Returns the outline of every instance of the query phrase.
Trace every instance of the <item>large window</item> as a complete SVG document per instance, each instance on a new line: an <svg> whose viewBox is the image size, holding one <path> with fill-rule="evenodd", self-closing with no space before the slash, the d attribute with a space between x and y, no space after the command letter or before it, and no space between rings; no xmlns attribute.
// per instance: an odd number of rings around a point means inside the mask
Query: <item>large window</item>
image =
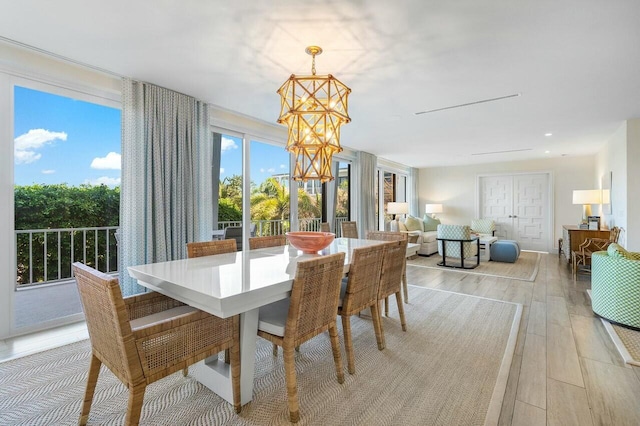
<svg viewBox="0 0 640 426"><path fill-rule="evenodd" d="M407 202L407 184L408 180L407 175L380 169L377 174L376 197L377 201L376 210L376 216L380 229L389 230L389 223L392 219L391 215L387 214L387 206L389 202ZM381 198L378 194L382 194Z"/></svg>
<svg viewBox="0 0 640 426"><path fill-rule="evenodd" d="M242 223L243 199L243 145L241 137L218 133L214 132L214 143L219 143L221 148L220 164L218 175L212 177L219 180L218 203L218 229L223 229L228 226L240 226Z"/></svg>
<svg viewBox="0 0 640 426"><path fill-rule="evenodd" d="M16 261L16 287L13 324L14 329L36 329L81 318L81 307L75 284L71 279L71 262L80 261L107 273L116 273L118 267L116 233L119 223L121 124L120 109L20 86L14 86L14 178Z"/></svg>

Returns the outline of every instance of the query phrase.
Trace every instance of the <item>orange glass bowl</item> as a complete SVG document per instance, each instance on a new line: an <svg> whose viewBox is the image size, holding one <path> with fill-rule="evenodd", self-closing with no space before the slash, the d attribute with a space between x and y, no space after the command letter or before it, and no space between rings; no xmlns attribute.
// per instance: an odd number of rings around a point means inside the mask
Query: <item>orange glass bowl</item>
<svg viewBox="0 0 640 426"><path fill-rule="evenodd" d="M315 254L319 251L327 247L335 239L335 234L327 232L308 232L301 231L297 232L288 232L285 234L291 245L306 254Z"/></svg>

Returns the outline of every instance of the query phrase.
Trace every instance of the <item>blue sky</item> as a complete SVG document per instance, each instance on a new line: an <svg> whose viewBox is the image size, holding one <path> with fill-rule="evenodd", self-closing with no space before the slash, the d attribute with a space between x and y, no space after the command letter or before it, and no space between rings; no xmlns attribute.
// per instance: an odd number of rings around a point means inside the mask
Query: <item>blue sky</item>
<svg viewBox="0 0 640 426"><path fill-rule="evenodd" d="M113 187L120 184L121 150L121 115L119 109L112 108L16 86L15 91L14 144L14 162L15 184L20 185L66 183L72 186L83 184L106 184ZM288 172L289 155L282 147L255 142L251 142L251 180L258 184L271 175ZM242 173L242 145L240 139L223 135L220 179Z"/></svg>

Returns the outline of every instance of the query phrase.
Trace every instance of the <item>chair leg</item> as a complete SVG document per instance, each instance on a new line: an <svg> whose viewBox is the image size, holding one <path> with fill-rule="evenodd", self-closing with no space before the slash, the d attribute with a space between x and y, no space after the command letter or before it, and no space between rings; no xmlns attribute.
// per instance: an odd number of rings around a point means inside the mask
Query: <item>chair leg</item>
<svg viewBox="0 0 640 426"><path fill-rule="evenodd" d="M241 368L240 359L240 347L238 343L230 348L230 358L231 372L232 386L233 402L234 408L236 413L240 413L242 408L241 404L240 381Z"/></svg>
<svg viewBox="0 0 640 426"><path fill-rule="evenodd" d="M146 388L146 383L141 383L134 386L129 385L129 394L127 412L125 419L125 425L129 426L138 425L139 423L144 396Z"/></svg>
<svg viewBox="0 0 640 426"><path fill-rule="evenodd" d="M226 349L224 352L224 356L225 362L226 364L230 364L230 353L229 349Z"/></svg>
<svg viewBox="0 0 640 426"><path fill-rule="evenodd" d="M183 376L183 377L187 377L189 369L188 371L188 367L186 367L182 370Z"/></svg>
<svg viewBox="0 0 640 426"><path fill-rule="evenodd" d="M389 301L387 296L384 300L384 312L386 317L389 317Z"/></svg>
<svg viewBox="0 0 640 426"><path fill-rule="evenodd" d="M88 420L93 398L95 389L99 375L100 369L102 363L93 353L90 361L89 372L86 385L85 396L82 407L81 415L79 421L80 426L86 425Z"/></svg>
<svg viewBox="0 0 640 426"><path fill-rule="evenodd" d="M384 335L381 322L381 317L378 302L375 302L371 307L371 314L373 322L376 339L379 351L385 349L385 342Z"/></svg>
<svg viewBox="0 0 640 426"><path fill-rule="evenodd" d="M399 291L395 293L396 297L399 314L401 322L402 330L406 332L407 329L405 315L404 310L403 303L401 299L401 292Z"/></svg>
<svg viewBox="0 0 640 426"><path fill-rule="evenodd" d="M335 322L329 327L329 332L336 371L337 375L337 380L341 385L344 381L344 374L342 360L340 352L340 348L338 335L337 328Z"/></svg>
<svg viewBox="0 0 640 426"><path fill-rule="evenodd" d="M344 344L347 357L348 370L349 374L355 374L355 362L353 350L352 336L351 332L350 321L350 316L342 315L341 317L343 326Z"/></svg>
<svg viewBox="0 0 640 426"><path fill-rule="evenodd" d="M299 419L299 408L297 392L297 383L295 367L294 347L283 346L283 352L285 372L285 378L288 397L288 404L290 419L291 423L297 423Z"/></svg>
<svg viewBox="0 0 640 426"><path fill-rule="evenodd" d="M278 346L274 343L272 344L273 348L272 350L273 356L277 356L278 354Z"/></svg>
<svg viewBox="0 0 640 426"><path fill-rule="evenodd" d="M404 299L404 303L408 303L408 284L406 276L406 267L405 265L405 269L403 272L403 278L402 276L403 283Z"/></svg>

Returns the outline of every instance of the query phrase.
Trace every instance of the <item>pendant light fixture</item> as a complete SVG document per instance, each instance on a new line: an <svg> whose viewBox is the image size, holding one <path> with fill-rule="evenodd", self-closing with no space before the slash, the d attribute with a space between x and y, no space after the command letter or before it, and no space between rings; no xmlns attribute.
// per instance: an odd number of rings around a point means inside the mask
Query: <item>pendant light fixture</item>
<svg viewBox="0 0 640 426"><path fill-rule="evenodd" d="M334 179L331 168L333 154L342 151L340 144L340 126L351 121L348 114L348 96L352 90L330 74L326 75L316 75L315 57L323 52L319 46L308 46L305 51L312 56L312 75L297 76L293 73L277 92L281 98L281 111L277 122L288 126L288 137L286 150L293 153L296 159L293 175L293 179L298 181L317 180L326 182Z"/></svg>

